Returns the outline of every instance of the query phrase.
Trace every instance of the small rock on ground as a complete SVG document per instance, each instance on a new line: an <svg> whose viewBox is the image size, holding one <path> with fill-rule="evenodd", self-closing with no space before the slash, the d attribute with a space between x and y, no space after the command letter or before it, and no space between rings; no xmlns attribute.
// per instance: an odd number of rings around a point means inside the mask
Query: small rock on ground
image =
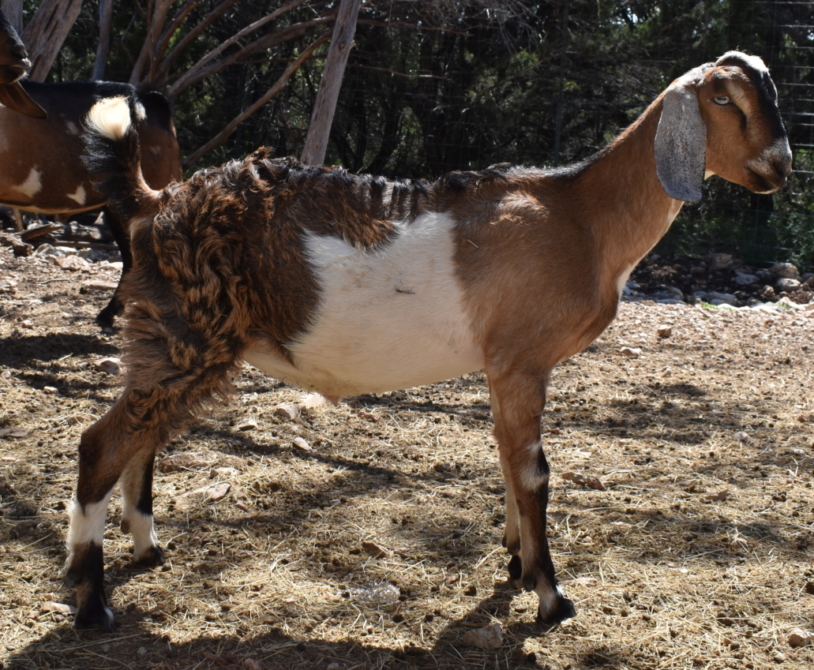
<svg viewBox="0 0 814 670"><path fill-rule="evenodd" d="M468 631L461 639L462 645L476 647L482 649L495 649L501 647L503 643L503 634L501 625L497 623L482 627L478 629Z"/></svg>

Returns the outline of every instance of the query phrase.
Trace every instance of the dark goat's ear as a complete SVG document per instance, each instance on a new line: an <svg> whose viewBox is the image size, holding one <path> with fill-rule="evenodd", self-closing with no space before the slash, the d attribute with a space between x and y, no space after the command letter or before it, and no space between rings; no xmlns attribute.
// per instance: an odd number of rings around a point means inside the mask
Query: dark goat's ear
<svg viewBox="0 0 814 670"><path fill-rule="evenodd" d="M10 84L0 85L0 103L9 108L22 114L35 118L43 119L47 118L47 114L44 109L33 100L18 82Z"/></svg>

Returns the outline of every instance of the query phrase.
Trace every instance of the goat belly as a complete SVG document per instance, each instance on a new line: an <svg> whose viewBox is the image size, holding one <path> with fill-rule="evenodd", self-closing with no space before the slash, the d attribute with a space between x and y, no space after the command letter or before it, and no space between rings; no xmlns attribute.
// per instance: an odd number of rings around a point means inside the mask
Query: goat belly
<svg viewBox="0 0 814 670"><path fill-rule="evenodd" d="M346 396L407 388L454 377L483 367L483 353L476 341L470 318L464 309L463 290L454 272L453 220L443 213L431 212L423 214L410 223L398 224L398 233L388 243L372 248L356 247L337 237L307 233L305 243L308 261L319 285L320 301L310 327L288 346L293 364L260 346L243 353L246 361L273 377L332 396Z"/></svg>

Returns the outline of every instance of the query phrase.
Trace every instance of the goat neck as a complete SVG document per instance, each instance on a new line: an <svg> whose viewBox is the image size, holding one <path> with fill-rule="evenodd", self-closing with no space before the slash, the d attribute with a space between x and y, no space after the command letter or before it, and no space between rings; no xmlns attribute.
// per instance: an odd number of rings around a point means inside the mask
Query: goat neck
<svg viewBox="0 0 814 670"><path fill-rule="evenodd" d="M586 166L580 178L573 182L574 200L582 203L581 210L585 215L585 225L590 228L598 249L602 250L599 256L601 264L600 275L602 285L621 289L634 266L659 242L680 211L684 201L670 197L665 191L657 176L655 156L653 147L662 107L662 98L659 98L627 129Z"/></svg>

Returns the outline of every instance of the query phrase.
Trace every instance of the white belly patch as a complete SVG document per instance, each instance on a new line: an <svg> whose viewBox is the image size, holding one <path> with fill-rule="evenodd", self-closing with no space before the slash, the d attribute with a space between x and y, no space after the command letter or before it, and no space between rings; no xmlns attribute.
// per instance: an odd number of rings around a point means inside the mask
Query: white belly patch
<svg viewBox="0 0 814 670"><path fill-rule="evenodd" d="M463 307L463 292L454 274L453 220L442 213L425 213L410 224L400 224L397 236L379 250L359 249L338 238L306 234L306 251L320 288L320 300L312 327L289 347L295 365L260 347L244 352L245 360L272 377L331 396L347 396L407 388L450 378L483 368L483 354L476 342L470 320Z"/></svg>

